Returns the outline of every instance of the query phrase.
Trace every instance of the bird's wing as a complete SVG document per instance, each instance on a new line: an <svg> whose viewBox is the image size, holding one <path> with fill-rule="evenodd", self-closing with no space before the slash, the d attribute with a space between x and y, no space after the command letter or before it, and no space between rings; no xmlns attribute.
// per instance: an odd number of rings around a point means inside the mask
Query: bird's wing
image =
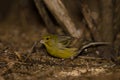
<svg viewBox="0 0 120 80"><path fill-rule="evenodd" d="M67 47L67 45L68 47L70 43L71 43L73 39L73 37L67 36L59 36L58 38L58 42Z"/></svg>

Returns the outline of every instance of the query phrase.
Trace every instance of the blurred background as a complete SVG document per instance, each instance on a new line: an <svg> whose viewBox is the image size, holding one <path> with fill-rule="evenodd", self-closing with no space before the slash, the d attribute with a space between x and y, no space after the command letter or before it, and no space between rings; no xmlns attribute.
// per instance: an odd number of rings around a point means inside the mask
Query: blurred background
<svg viewBox="0 0 120 80"><path fill-rule="evenodd" d="M118 58L120 55L120 4L120 0L69 0L0 0L0 50L1 52L9 48L11 52L12 51L14 52L16 51L22 53L26 52L26 50L30 49L34 42L40 40L42 35L50 33L51 34L64 35L68 35L72 37L74 37L80 40L82 41L80 42L75 43L79 45L80 45L85 42L85 43L92 42L100 42L98 41L105 42L110 42L112 46L108 47L103 47L99 49L100 53L100 57L104 57L105 58L110 59L114 57L114 59Z"/></svg>
<svg viewBox="0 0 120 80"><path fill-rule="evenodd" d="M17 0L19 1L13 0L10 1L6 0L1 0L0 3L0 35L1 41L3 38L2 39L3 35L6 39L2 41L7 41L13 39L17 41L21 35L24 35L25 39L27 37L32 39L33 40L38 40L42 34L50 33L62 35L70 35L70 36L85 40L86 41L87 40L93 42L101 41L106 42L110 42L115 50L116 51L118 51L113 54L118 55L119 51L119 47L120 43L119 44L120 34L119 36L120 29L119 24L120 26L120 14L119 16L120 10L119 12L120 7L119 5L120 1L118 0L105 0L107 1L102 0L96 1L98 0L75 0L74 2L70 0L53 1L41 0ZM108 52L106 53L110 53L112 51ZM18 43L22 43L21 41ZM108 54L107 55L104 56L108 56ZM9 37L12 36L11 38ZM13 42L12 40L11 43Z"/></svg>

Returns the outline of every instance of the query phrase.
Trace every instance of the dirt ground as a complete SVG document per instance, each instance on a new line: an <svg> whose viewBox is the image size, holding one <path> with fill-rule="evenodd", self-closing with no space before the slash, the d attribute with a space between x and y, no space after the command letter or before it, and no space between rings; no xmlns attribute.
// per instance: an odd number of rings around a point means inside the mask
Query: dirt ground
<svg viewBox="0 0 120 80"><path fill-rule="evenodd" d="M43 27L36 26L32 26L22 27L16 24L17 25L6 25L4 24L0 26L0 80L67 80L65 79L70 80L120 80L120 66L116 65L113 63L109 61L103 59L97 58L98 59L92 58L91 58L84 56L80 56L73 60L68 59L64 60L52 57L47 54L45 49L39 45L38 45L33 53L30 53L32 47L35 42L40 40L41 39L41 35L47 31L44 29L44 25Z"/></svg>

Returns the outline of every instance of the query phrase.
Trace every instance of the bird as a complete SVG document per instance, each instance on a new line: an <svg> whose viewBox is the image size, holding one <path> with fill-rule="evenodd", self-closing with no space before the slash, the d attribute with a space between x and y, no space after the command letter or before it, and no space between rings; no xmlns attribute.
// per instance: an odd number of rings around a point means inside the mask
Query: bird
<svg viewBox="0 0 120 80"><path fill-rule="evenodd" d="M70 46L71 38L70 36L60 36L53 34L50 34L42 36L42 40L41 38L40 43L44 45L47 51L51 56L64 59L69 58L73 59L73 58L77 56L81 53L87 48L92 47L90 46L103 45L108 45L111 43L107 42L94 42L88 43L88 44L83 46L82 48L81 46L81 49L74 47L68 47L69 44Z"/></svg>

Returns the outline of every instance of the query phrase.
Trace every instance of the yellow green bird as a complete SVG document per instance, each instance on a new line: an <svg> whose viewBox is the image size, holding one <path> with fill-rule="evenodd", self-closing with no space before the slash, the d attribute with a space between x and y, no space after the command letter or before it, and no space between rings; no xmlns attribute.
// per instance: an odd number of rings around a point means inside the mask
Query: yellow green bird
<svg viewBox="0 0 120 80"><path fill-rule="evenodd" d="M68 41L72 38L71 37L67 37L66 35L66 37L62 37L55 35L49 34L51 35L47 35L43 36L41 41L39 42L43 44L44 44L46 48L48 53L53 56L59 58L65 59L66 58L72 58L80 53L85 49L91 46L98 45L103 45L106 44L104 45L108 44L107 45L110 43L104 42L94 42L84 46L79 50L76 48L71 48L66 46L68 46L70 42Z"/></svg>
<svg viewBox="0 0 120 80"><path fill-rule="evenodd" d="M69 41L65 41L69 39L68 37L66 38L61 38L61 39L56 35L45 35L47 36L43 36L41 41L40 42L45 45L46 48L49 54L55 57L62 58L70 58L70 57L75 55L77 50L77 48L69 48L65 47L69 44L67 42Z"/></svg>

